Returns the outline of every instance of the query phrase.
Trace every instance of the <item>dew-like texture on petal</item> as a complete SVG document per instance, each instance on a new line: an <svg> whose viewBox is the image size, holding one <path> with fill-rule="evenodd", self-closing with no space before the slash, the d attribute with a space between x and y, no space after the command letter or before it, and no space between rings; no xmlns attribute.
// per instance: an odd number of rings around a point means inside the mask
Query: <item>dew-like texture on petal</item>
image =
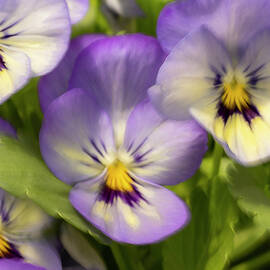
<svg viewBox="0 0 270 270"><path fill-rule="evenodd" d="M48 269L30 264L24 262L20 260L14 259L1 259L0 262L0 269L3 270L48 270Z"/></svg>
<svg viewBox="0 0 270 270"><path fill-rule="evenodd" d="M136 0L104 0L104 3L112 10L116 13L124 17L132 17L141 16L143 13L141 9L139 7L136 2Z"/></svg>
<svg viewBox="0 0 270 270"><path fill-rule="evenodd" d="M63 0L7 0L0 3L1 7L0 16L1 25L0 23L0 43L8 46L26 54L31 59L31 68L34 75L42 75L49 72L58 64L65 52L68 46L70 31L70 20L66 2ZM16 60L20 61L21 57Z"/></svg>
<svg viewBox="0 0 270 270"><path fill-rule="evenodd" d="M185 226L189 220L189 211L185 203L170 191L160 186L142 181L137 179L136 184L136 188L141 197L131 206L124 200L119 197L111 204L107 204L98 198L99 194L97 191L101 189L104 183L101 178L94 181L89 181L78 184L71 190L70 196L70 200L73 206L89 221L93 224L105 234L116 241L134 244L145 244L159 241L175 232Z"/></svg>
<svg viewBox="0 0 270 270"><path fill-rule="evenodd" d="M66 54L58 66L50 73L40 78L38 89L39 89L39 98L41 107L44 113L50 103L55 99L60 96L68 90L68 85L75 61L78 56L82 51L85 48L93 42L104 37L104 35L94 34L96 35L83 35L76 38L71 41L69 48Z"/></svg>
<svg viewBox="0 0 270 270"><path fill-rule="evenodd" d="M29 58L24 54L6 46L0 46L0 79L1 83L0 88L0 104L7 100L10 96L18 91L28 80L31 74L31 70Z"/></svg>
<svg viewBox="0 0 270 270"><path fill-rule="evenodd" d="M207 25L211 31L228 46L229 50L233 53L239 48L245 45L248 39L259 30L270 25L269 19L270 13L270 2L267 0L215 0L188 0L184 1L177 1L167 5L160 14L157 27L157 35L164 49L168 52L172 50L175 45L189 33L197 28L201 25Z"/></svg>
<svg viewBox="0 0 270 270"><path fill-rule="evenodd" d="M28 241L22 242L18 245L17 245L20 253L23 257L25 262L29 263L30 264L37 265L47 270L62 270L62 268L61 261L55 248L47 242L45 240L43 241Z"/></svg>
<svg viewBox="0 0 270 270"><path fill-rule="evenodd" d="M68 6L69 12L70 13L71 23L74 24L81 20L86 14L89 7L89 0L66 0Z"/></svg>
<svg viewBox="0 0 270 270"><path fill-rule="evenodd" d="M222 45L210 31L203 26L199 29L190 34L175 47L169 55L161 67L158 74L156 85L149 89L149 94L152 102L159 111L170 118L180 120L190 119L190 115L189 111L190 107L198 103L204 98L208 96L218 98L219 94L216 89L213 89L216 73L223 73L224 68L227 69L231 67L230 59L227 52Z"/></svg>
<svg viewBox="0 0 270 270"><path fill-rule="evenodd" d="M92 93L96 98L98 102L110 115L115 127L117 125L122 132L115 135L120 143L123 138L125 123L129 113L136 104L147 97L147 89L154 84L158 70L164 59L163 51L155 38L139 34L131 34L133 35L117 36L103 39L95 42L83 51L78 58L75 64L70 83L70 88L80 88Z"/></svg>
<svg viewBox="0 0 270 270"><path fill-rule="evenodd" d="M194 120L182 121L167 120L161 117L152 106L149 101L145 101L136 106L135 110L131 114L128 120L124 145L126 150L133 156L134 160L132 167L132 172L136 175L142 178L158 184L167 185L176 184L187 179L192 176L199 167L203 156L207 149L207 134Z"/></svg>
<svg viewBox="0 0 270 270"><path fill-rule="evenodd" d="M16 137L16 132L14 128L6 121L1 118L0 119L0 135L2 134L7 136Z"/></svg>
<svg viewBox="0 0 270 270"><path fill-rule="evenodd" d="M100 174L103 169L103 164L106 158L106 153L112 151L113 147L113 137L111 123L107 115L89 94L82 90L78 89L74 89L69 91L58 98L50 105L46 111L40 134L40 145L42 155L48 166L58 178L70 184L83 180L88 179Z"/></svg>

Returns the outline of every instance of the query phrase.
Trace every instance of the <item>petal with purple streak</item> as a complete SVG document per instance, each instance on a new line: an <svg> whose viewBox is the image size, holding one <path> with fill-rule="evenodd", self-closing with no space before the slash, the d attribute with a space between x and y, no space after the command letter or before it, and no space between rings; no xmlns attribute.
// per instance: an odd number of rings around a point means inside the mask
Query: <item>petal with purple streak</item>
<svg viewBox="0 0 270 270"><path fill-rule="evenodd" d="M102 175L94 181L89 181L77 184L71 191L70 196L70 200L73 206L88 220L109 237L116 241L134 244L144 244L159 241L175 232L185 226L189 220L189 212L184 202L170 191L160 186L146 182L136 178L136 182L133 183L136 188L136 194L114 194L114 199L107 203L104 201L104 197L97 191L102 191L104 186L104 175Z"/></svg>
<svg viewBox="0 0 270 270"><path fill-rule="evenodd" d="M107 115L89 94L82 90L78 89L74 89L69 91L57 99L50 105L45 114L43 123L40 134L40 145L42 154L48 166L53 172L58 177L63 181L71 184L83 180L92 178L101 173L104 168L104 163L106 163L106 157L114 148L113 136L111 123Z"/></svg>
<svg viewBox="0 0 270 270"><path fill-rule="evenodd" d="M71 27L70 24L70 20L66 3L64 0L10 0L8 1L2 1L0 4L1 13L0 18L1 23L0 28L1 45L7 46L14 49L19 52L23 53L29 57L31 62L31 70L34 75L42 75L52 70L59 62L67 49Z"/></svg>
<svg viewBox="0 0 270 270"><path fill-rule="evenodd" d="M149 93L151 100L157 109L165 115L172 119L181 120L192 118L189 111L191 106L201 102L204 98L208 97L213 100L218 100L220 93L215 87L216 80L225 72L232 69L231 65L231 61L227 51L216 37L205 27L200 27L199 29L190 34L173 49L161 67L158 74L156 85L149 89Z"/></svg>
<svg viewBox="0 0 270 270"><path fill-rule="evenodd" d="M194 120L186 121L182 121L166 120L158 114L148 100L137 105L128 120L124 145L126 150L133 156L134 160L132 167L132 172L137 175L152 182L159 184L166 185L176 184L187 179L193 175L198 168L207 149L207 134Z"/></svg>
<svg viewBox="0 0 270 270"><path fill-rule="evenodd" d="M64 93L68 90L68 85L75 61L78 56L83 50L85 48L95 41L104 37L106 37L103 35L94 34L96 35L83 35L72 40L70 44L69 48L66 54L58 66L50 73L40 78L38 89L39 87L39 98L41 107L44 112L52 101Z"/></svg>

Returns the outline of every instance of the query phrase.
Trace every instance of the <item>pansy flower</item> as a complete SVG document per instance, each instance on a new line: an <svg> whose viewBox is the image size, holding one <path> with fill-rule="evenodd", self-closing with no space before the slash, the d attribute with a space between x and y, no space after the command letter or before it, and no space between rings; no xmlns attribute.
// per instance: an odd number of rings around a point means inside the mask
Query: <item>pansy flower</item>
<svg viewBox="0 0 270 270"><path fill-rule="evenodd" d="M270 37L270 2L263 0L239 0L231 1L225 0L213 1L193 0L182 2L176 2L168 5L161 14L159 21L158 34L162 44L169 54L158 74L156 84L149 92L152 100L158 110L171 119L181 120L193 117L221 143L228 154L241 163L247 165L253 165L270 158L270 147L269 143L270 133L270 107L269 103L270 79L270 51L269 47Z"/></svg>
<svg viewBox="0 0 270 270"><path fill-rule="evenodd" d="M165 119L154 110L147 98L147 90L154 82L159 68L164 59L163 52L154 38L138 34L98 39L83 50L77 57L66 92L51 103L46 110L40 134L41 151L47 165L58 178L74 186L70 194L70 202L84 217L104 233L116 241L138 244L148 243L160 240L183 227L189 221L189 212L184 202L170 191L160 185L174 185L191 177L199 166L207 147L207 135L194 121L177 122ZM47 91L55 91L49 87Z"/></svg>
<svg viewBox="0 0 270 270"><path fill-rule="evenodd" d="M59 62L67 49L70 32L70 20L67 5L64 0L1 0L0 3L0 92L0 103L4 102L7 98L18 90L33 76L37 76L45 74L52 70Z"/></svg>
<svg viewBox="0 0 270 270"><path fill-rule="evenodd" d="M43 213L43 211L28 200L22 200L14 197L0 188L0 270L61 270L61 262L59 257L52 245L42 238L42 232L47 228L50 223L49 217ZM0 118L0 135L16 137L16 133L13 127L6 121Z"/></svg>

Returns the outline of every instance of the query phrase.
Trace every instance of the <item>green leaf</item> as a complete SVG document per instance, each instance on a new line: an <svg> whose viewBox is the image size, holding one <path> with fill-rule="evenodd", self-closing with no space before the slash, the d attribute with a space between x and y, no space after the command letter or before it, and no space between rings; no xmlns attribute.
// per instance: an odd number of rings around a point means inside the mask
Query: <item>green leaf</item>
<svg viewBox="0 0 270 270"><path fill-rule="evenodd" d="M145 15L141 17L136 19L137 25L137 31L140 32L151 35L155 36L156 32L156 26L157 22L160 12L164 6L168 3L174 1L172 0L150 0L152 1L146 0L137 0L137 2L140 7L143 11Z"/></svg>
<svg viewBox="0 0 270 270"><path fill-rule="evenodd" d="M237 209L225 183L222 182L220 178L215 178L215 182L212 185L208 196L198 187L191 193L190 204L192 216L190 224L182 231L173 236L165 242L163 250L164 262L164 270L177 270L181 269L186 270L222 270L228 262L229 255L232 251L234 234L233 227L237 220L236 209Z"/></svg>
<svg viewBox="0 0 270 270"><path fill-rule="evenodd" d="M230 182L230 189L233 195L237 200L238 204L243 211L252 216L255 223L266 228L270 228L270 208L269 175L268 168L263 166L248 168L238 165L230 165L227 170L228 178Z"/></svg>
<svg viewBox="0 0 270 270"><path fill-rule="evenodd" d="M69 192L72 187L59 180L49 171L39 154L33 151L20 142L14 139L6 137L0 137L0 187L17 197L30 199L36 203L50 215L54 217L63 219L85 233L86 232L95 236L96 230L78 214L69 201Z"/></svg>

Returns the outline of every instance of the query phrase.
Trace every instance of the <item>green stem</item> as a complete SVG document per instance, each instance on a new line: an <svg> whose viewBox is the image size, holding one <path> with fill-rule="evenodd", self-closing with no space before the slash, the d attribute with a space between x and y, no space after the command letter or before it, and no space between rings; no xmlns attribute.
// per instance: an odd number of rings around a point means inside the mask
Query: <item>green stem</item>
<svg viewBox="0 0 270 270"><path fill-rule="evenodd" d="M127 264L124 258L124 256L121 251L121 247L117 243L113 242L110 246L115 259L119 268L119 270L125 270L129 269Z"/></svg>
<svg viewBox="0 0 270 270"><path fill-rule="evenodd" d="M235 266L230 269L231 270L253 270L262 269L260 268L266 266L270 265L270 251L268 251L248 261L246 261Z"/></svg>
<svg viewBox="0 0 270 270"><path fill-rule="evenodd" d="M220 165L223 153L223 149L222 146L220 146L216 141L215 143L213 155L213 165L212 170L211 179L215 178L218 174L219 173Z"/></svg>

